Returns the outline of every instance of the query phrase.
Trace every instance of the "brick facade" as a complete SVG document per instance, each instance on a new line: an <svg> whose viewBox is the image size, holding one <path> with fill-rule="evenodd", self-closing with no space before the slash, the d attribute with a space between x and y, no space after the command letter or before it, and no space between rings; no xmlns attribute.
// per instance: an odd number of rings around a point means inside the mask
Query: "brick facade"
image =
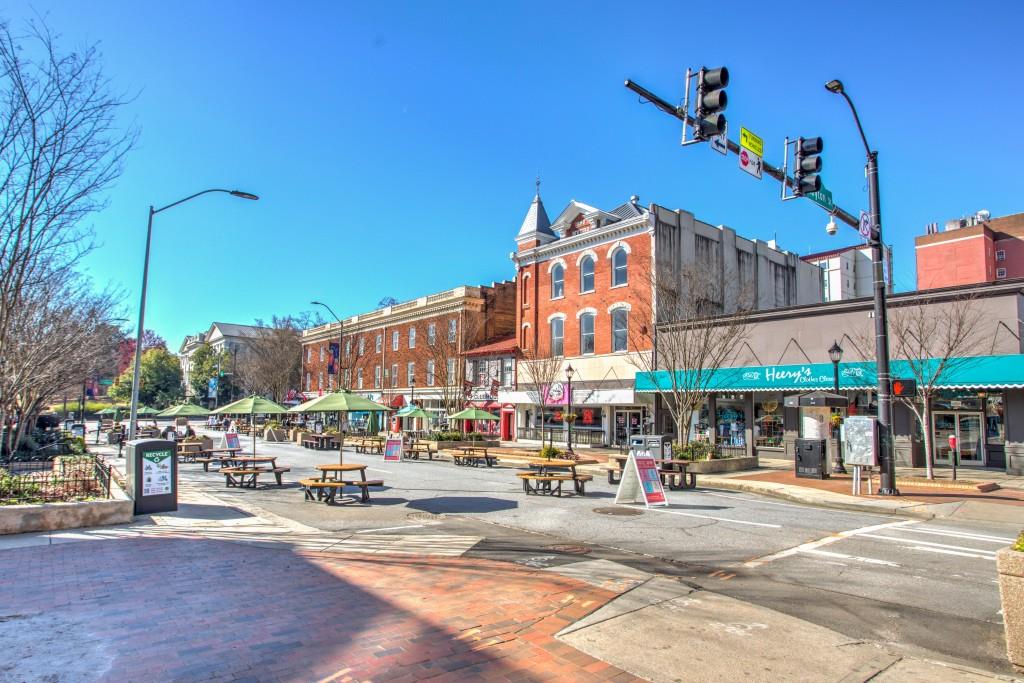
<svg viewBox="0 0 1024 683"><path fill-rule="evenodd" d="M945 231L915 237L915 253L917 272L917 289L922 290L958 286L1024 277L1024 213L988 219L985 213L965 219L947 222Z"/></svg>

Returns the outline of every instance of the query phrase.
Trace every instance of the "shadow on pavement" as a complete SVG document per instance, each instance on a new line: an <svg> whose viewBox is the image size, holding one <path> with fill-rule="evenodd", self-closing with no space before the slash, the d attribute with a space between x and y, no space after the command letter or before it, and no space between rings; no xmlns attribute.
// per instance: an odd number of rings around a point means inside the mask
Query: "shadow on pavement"
<svg viewBox="0 0 1024 683"><path fill-rule="evenodd" d="M473 496L460 497L450 496L442 496L433 498L412 501L408 503L407 507L418 510L435 513L484 512L494 512L518 508L518 502L489 497Z"/></svg>

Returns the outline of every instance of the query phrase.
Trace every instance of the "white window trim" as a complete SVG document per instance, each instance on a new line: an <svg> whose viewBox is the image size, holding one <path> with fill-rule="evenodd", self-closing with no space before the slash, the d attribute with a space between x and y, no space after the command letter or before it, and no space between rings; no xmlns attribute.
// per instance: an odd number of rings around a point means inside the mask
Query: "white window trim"
<svg viewBox="0 0 1024 683"><path fill-rule="evenodd" d="M631 305L627 302L616 302L607 307L607 313L611 314L614 310L622 308L626 309L627 311L631 311ZM625 285L619 285L620 288Z"/></svg>
<svg viewBox="0 0 1024 683"><path fill-rule="evenodd" d="M599 259L598 255L595 251L591 249L587 249L580 253L576 261L577 268L581 267L582 261L585 257L590 256L594 260L595 264Z"/></svg>
<svg viewBox="0 0 1024 683"><path fill-rule="evenodd" d="M578 310L576 314L577 321L585 314L589 313L595 315L595 325L596 323L597 309L590 307L589 307Z"/></svg>
<svg viewBox="0 0 1024 683"><path fill-rule="evenodd" d="M617 241L610 247L607 253L606 258L611 260L616 250L623 249L627 255L631 255L631 250L629 244L625 242L621 241Z"/></svg>
<svg viewBox="0 0 1024 683"><path fill-rule="evenodd" d="M1007 272L1006 268L997 268L996 271L996 277L999 278L1003 278L1007 277Z"/></svg>
<svg viewBox="0 0 1024 683"><path fill-rule="evenodd" d="M566 264L563 258L559 257L549 262L547 271L550 276L553 269L556 265L561 265L563 268L563 274L566 267Z"/></svg>
<svg viewBox="0 0 1024 683"><path fill-rule="evenodd" d="M547 321L549 325L552 320L560 318L563 320L567 318L566 313L553 313L547 317ZM530 326L530 323L524 323L523 326L525 328Z"/></svg>
<svg viewBox="0 0 1024 683"><path fill-rule="evenodd" d="M995 250L995 261L1005 261L1006 257L1005 250Z"/></svg>

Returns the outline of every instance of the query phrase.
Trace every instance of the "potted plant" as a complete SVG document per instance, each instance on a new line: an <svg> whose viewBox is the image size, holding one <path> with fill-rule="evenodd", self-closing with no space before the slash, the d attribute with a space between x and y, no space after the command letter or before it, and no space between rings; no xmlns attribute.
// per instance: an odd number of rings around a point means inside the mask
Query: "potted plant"
<svg viewBox="0 0 1024 683"><path fill-rule="evenodd" d="M996 558L1008 659L1018 672L1024 672L1024 532L1023 530L1013 546L998 551Z"/></svg>
<svg viewBox="0 0 1024 683"><path fill-rule="evenodd" d="M547 459L555 459L562 456L562 451L552 445L546 445L539 450L539 457Z"/></svg>

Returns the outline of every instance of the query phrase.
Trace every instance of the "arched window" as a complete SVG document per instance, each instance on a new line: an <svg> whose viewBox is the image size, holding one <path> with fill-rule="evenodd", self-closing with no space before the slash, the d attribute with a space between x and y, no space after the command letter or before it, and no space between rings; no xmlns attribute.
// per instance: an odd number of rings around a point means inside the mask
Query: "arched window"
<svg viewBox="0 0 1024 683"><path fill-rule="evenodd" d="M626 308L616 308L611 312L612 330L612 352L627 351L627 336L628 312Z"/></svg>
<svg viewBox="0 0 1024 683"><path fill-rule="evenodd" d="M564 294L564 267L560 264L556 264L551 271L551 298L553 299L562 297Z"/></svg>
<svg viewBox="0 0 1024 683"><path fill-rule="evenodd" d="M580 292L585 293L594 291L594 258L587 256L582 259L580 266Z"/></svg>
<svg viewBox="0 0 1024 683"><path fill-rule="evenodd" d="M594 327L595 317L593 313L584 313L579 317L580 325L580 355L595 353L595 340Z"/></svg>
<svg viewBox="0 0 1024 683"><path fill-rule="evenodd" d="M618 248L612 256L612 286L618 286L628 284L627 252L622 248Z"/></svg>
<svg viewBox="0 0 1024 683"><path fill-rule="evenodd" d="M525 272L522 279L522 287L521 304L523 308L528 307L530 302L529 295L529 284L530 274Z"/></svg>
<svg viewBox="0 0 1024 683"><path fill-rule="evenodd" d="M564 319L559 317L550 320L550 343L551 355L555 357L559 357L564 355Z"/></svg>

